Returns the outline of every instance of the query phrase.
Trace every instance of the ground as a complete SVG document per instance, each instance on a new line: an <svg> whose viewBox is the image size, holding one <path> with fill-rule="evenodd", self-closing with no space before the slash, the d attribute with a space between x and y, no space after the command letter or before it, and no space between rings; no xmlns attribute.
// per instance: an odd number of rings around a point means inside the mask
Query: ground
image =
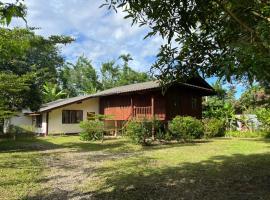
<svg viewBox="0 0 270 200"><path fill-rule="evenodd" d="M53 137L20 139L16 141L0 139L0 199L49 200L60 199L171 199L269 199L270 195L270 148L270 140L262 139L234 139L222 138L210 140L199 140L192 143L159 145L144 147L137 146L124 139L112 139L102 142L81 142L77 136Z"/></svg>

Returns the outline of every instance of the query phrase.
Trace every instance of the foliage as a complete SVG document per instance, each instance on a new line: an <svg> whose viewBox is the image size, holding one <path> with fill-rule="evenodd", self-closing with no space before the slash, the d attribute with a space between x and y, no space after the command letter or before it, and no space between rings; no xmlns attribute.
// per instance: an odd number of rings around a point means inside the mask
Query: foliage
<svg viewBox="0 0 270 200"><path fill-rule="evenodd" d="M30 85L32 84L32 80L35 76L32 74L28 74L30 73L20 76L16 75L12 73L4 73L0 72L0 118L7 118L13 115L19 110L27 106L25 99L30 97L25 96L27 95L29 90L30 90Z"/></svg>
<svg viewBox="0 0 270 200"><path fill-rule="evenodd" d="M62 36L50 36L48 39L41 36L35 34L33 30L27 29L21 29L17 28L13 29L8 29L0 28L0 71L3 73L12 73L18 77L29 74L34 74L30 83L28 91L23 91L25 92L20 94L23 98L23 105L30 108L32 110L37 110L42 102L42 88L45 82L57 82L57 71L63 64L64 60L60 54L58 44L66 44L72 41L72 39L68 37Z"/></svg>
<svg viewBox="0 0 270 200"><path fill-rule="evenodd" d="M60 84L64 90L68 93L69 96L76 96L78 95L95 93L98 91L108 89L114 87L131 84L133 83L144 82L150 79L149 74L142 72L138 72L134 70L130 67L128 63L131 59L131 57L128 53L128 55L121 55L120 58L124 61L124 65L122 67L117 65L115 61L109 61L104 63L103 62L99 73L93 65L90 60L83 56L80 56L75 64L67 63L60 72ZM100 77L97 75L100 74Z"/></svg>
<svg viewBox="0 0 270 200"><path fill-rule="evenodd" d="M101 77L102 89L108 89L113 87L120 86L137 83L144 82L152 79L151 78L147 73L146 73L133 70L129 65L129 61L134 59L132 59L130 54L125 55L125 54L119 56L120 59L123 60L123 66L116 65L114 61L110 61L102 64L101 71Z"/></svg>
<svg viewBox="0 0 270 200"><path fill-rule="evenodd" d="M43 102L47 103L48 102L54 101L58 99L62 99L61 98L66 96L66 93L62 90L60 90L58 86L56 85L58 84L49 83L45 83L45 85L43 85Z"/></svg>
<svg viewBox="0 0 270 200"><path fill-rule="evenodd" d="M195 139L201 138L203 135L203 126L200 120L194 118L189 116L187 117L177 116L170 122L168 127L171 132L176 140L181 140L181 139L185 141Z"/></svg>
<svg viewBox="0 0 270 200"><path fill-rule="evenodd" d="M225 133L225 137L229 137L244 138L270 138L270 134L269 132L261 131L226 131Z"/></svg>
<svg viewBox="0 0 270 200"><path fill-rule="evenodd" d="M269 84L270 80L270 74L264 70L270 68L270 58L269 54L270 42L270 6L268 1L246 0L231 1L211 0L181 0L159 1L105 0L104 5L111 9L123 9L126 14L126 18L131 18L135 24L151 27L146 37L150 37L154 35L160 35L167 41L166 44L161 46L154 68L158 71L157 77L161 79L165 82L170 82L176 79L188 77L197 73L209 76L214 76L225 78L229 81L233 79L255 80Z"/></svg>
<svg viewBox="0 0 270 200"><path fill-rule="evenodd" d="M151 136L151 132L149 126L149 122L145 121L145 120L141 122L133 120L131 122L130 120L126 126L126 130L125 134L135 143L145 145L149 144L150 143L146 140Z"/></svg>
<svg viewBox="0 0 270 200"><path fill-rule="evenodd" d="M60 74L60 79L62 86L63 89L69 92L69 96L74 96L94 93L101 89L101 87L100 82L99 82L97 73L90 60L84 56L80 56L76 62L75 64L69 63L67 63L61 71Z"/></svg>
<svg viewBox="0 0 270 200"><path fill-rule="evenodd" d="M18 0L14 3L2 3L4 2L0 1L0 24L5 25L9 25L13 17L21 18L22 19L26 22L25 18L26 14L26 6L21 2L24 0Z"/></svg>
<svg viewBox="0 0 270 200"><path fill-rule="evenodd" d="M80 136L81 140L87 141L94 140L103 140L104 134L104 122L99 120L86 120L88 121L84 121L80 122L80 126L82 129L82 133L81 131Z"/></svg>
<svg viewBox="0 0 270 200"><path fill-rule="evenodd" d="M203 120L204 128L204 137L209 138L220 136L224 136L225 132L225 123L221 120L213 118L209 119L205 119Z"/></svg>
<svg viewBox="0 0 270 200"><path fill-rule="evenodd" d="M269 94L266 93L265 88L258 84L255 84L257 85L248 86L244 93L242 93L240 98L239 101L239 107L240 107L242 112L249 113L254 113L256 109L256 108L265 107L269 105L270 105L270 98Z"/></svg>
<svg viewBox="0 0 270 200"><path fill-rule="evenodd" d="M270 109L268 108L259 108L261 109L257 109L256 112L257 117L260 122L262 123L261 126L263 130L270 131Z"/></svg>
<svg viewBox="0 0 270 200"><path fill-rule="evenodd" d="M221 120L225 122L225 127L227 128L231 128L231 123L235 120L236 106L235 106L237 101L235 99L235 88L233 87L228 88L230 89L224 89L220 80L218 80L212 85L215 90L217 93L217 95L212 97L208 97L204 99L203 106L203 118L215 118Z"/></svg>

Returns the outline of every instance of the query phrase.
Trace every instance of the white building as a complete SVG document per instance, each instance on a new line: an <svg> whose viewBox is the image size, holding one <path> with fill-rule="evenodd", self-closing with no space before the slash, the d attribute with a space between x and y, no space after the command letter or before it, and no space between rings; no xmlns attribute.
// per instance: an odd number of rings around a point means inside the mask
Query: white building
<svg viewBox="0 0 270 200"><path fill-rule="evenodd" d="M53 134L57 134L64 133L62 134L71 133L77 133L81 131L79 126L79 122L86 119L94 114L99 114L99 97L95 97L94 95L89 95L87 96L82 96L65 99L62 99L45 104L44 103L38 112L30 112L25 110L21 113L11 118L5 122L5 129L11 125L23 129L31 129L36 133L48 135L48 133Z"/></svg>

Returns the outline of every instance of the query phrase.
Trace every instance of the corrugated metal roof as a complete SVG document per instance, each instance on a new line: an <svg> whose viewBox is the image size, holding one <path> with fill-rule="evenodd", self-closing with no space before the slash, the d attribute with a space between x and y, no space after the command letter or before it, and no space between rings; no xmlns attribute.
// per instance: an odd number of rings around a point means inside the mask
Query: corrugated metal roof
<svg viewBox="0 0 270 200"><path fill-rule="evenodd" d="M152 89L159 88L161 87L158 81L149 81L147 82L139 83L122 86L117 87L109 89L89 95L81 96L58 100L44 104L42 106L39 111L39 112L43 112L51 110L60 107L85 100L91 98L99 97L125 93L134 92L139 91ZM209 88L202 87L186 83L179 83L188 87L192 87L194 88L207 90L210 92L214 92L214 90Z"/></svg>
<svg viewBox="0 0 270 200"><path fill-rule="evenodd" d="M159 88L160 86L158 82L159 81L150 81L146 82L133 84L122 86L117 87L109 89L99 92L93 95L96 96L106 96L115 94L119 94L123 93L139 91L144 90L150 89Z"/></svg>

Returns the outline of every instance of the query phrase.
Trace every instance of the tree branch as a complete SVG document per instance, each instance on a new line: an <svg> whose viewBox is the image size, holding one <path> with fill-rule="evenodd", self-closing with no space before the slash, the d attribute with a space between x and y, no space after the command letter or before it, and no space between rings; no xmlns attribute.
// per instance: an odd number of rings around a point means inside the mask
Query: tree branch
<svg viewBox="0 0 270 200"><path fill-rule="evenodd" d="M245 28L247 30L252 33L256 32L244 22L235 15L232 11L227 8L226 7L224 4L219 1L216 1L218 5L222 7L225 12L231 17L239 24Z"/></svg>
<svg viewBox="0 0 270 200"><path fill-rule="evenodd" d="M251 11L254 15L259 17L269 22L270 22L270 17L266 17L262 15L261 14L256 12L257 11Z"/></svg>

